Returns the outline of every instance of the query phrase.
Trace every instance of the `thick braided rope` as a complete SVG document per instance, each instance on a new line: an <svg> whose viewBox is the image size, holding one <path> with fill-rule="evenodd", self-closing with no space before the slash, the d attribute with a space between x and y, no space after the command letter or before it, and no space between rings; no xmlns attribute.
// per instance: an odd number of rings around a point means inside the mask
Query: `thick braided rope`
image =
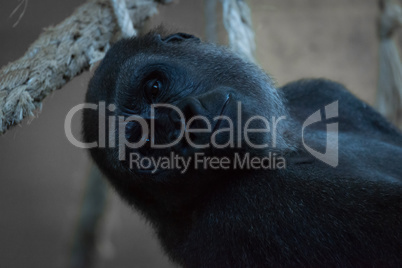
<svg viewBox="0 0 402 268"><path fill-rule="evenodd" d="M120 26L114 13L116 9L112 5L111 0L89 0L78 8L72 15L56 26L47 28L40 36L28 49L24 56L0 69L0 134L4 133L8 128L19 123L27 116L33 116L34 111L41 106L42 100L53 91L60 88L74 77L89 68L91 64L103 58L111 42L115 42L120 36L119 28L128 35L134 32L128 28ZM169 2L158 0L126 0L125 16L129 14L133 25L140 27L145 20L157 12L157 2Z"/></svg>
<svg viewBox="0 0 402 268"><path fill-rule="evenodd" d="M121 30L122 36L123 38L131 37L136 35L136 31L133 26L133 23L131 19L126 5L126 1L124 0L111 0L117 20Z"/></svg>
<svg viewBox="0 0 402 268"><path fill-rule="evenodd" d="M255 62L255 51L256 47L254 37L254 30L253 32L250 10L247 4L242 0L222 0L223 8L223 19L224 25L228 33L230 48L244 58L252 62Z"/></svg>

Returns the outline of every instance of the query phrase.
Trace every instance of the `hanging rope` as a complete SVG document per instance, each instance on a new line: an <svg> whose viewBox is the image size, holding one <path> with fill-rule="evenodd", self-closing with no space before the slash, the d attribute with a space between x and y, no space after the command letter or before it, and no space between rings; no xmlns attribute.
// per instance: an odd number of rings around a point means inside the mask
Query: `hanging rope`
<svg viewBox="0 0 402 268"><path fill-rule="evenodd" d="M402 24L402 9L395 1L389 0L381 0L380 5L382 12L379 22L379 36L380 40L379 51L379 72L377 96L377 101L376 105L380 113L386 117L397 126L402 127L402 66L397 48L395 42L392 38L394 33Z"/></svg>
<svg viewBox="0 0 402 268"><path fill-rule="evenodd" d="M242 0L222 0L223 8L223 19L224 25L228 33L229 40L229 44L232 50L237 53L244 58L252 62L255 62L255 51L256 47L254 37L255 35L252 26L251 13L249 8L247 4Z"/></svg>
<svg viewBox="0 0 402 268"><path fill-rule="evenodd" d="M205 38L207 42L216 43L218 42L217 25L217 20L218 22L217 15L217 6L218 0L205 0L204 3L204 8L205 28Z"/></svg>

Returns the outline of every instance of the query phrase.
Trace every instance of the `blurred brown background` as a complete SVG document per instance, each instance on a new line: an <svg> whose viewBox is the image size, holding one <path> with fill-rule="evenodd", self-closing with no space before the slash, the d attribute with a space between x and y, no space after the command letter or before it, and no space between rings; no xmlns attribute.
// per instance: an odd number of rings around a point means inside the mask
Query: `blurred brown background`
<svg viewBox="0 0 402 268"><path fill-rule="evenodd" d="M41 114L30 123L13 129L0 138L0 253L1 267L67 267L71 242L79 211L89 167L89 159L86 152L71 145L65 137L63 125L66 113L75 105L83 102L86 86L90 77L89 73L85 73L46 99ZM370 104L374 104L377 79L377 53L378 43L376 21L378 14L378 5L376 0L248 0L252 13L257 45L257 58L262 67L275 78L279 85L304 77L324 77L341 82L360 98ZM112 221L107 223L106 234L110 235L112 245L101 243L100 248L105 257L97 262L97 267L174 267L163 254L151 230L142 218L117 199L109 208ZM20 1L14 0L2 0L0 7L0 66L19 58L45 27L56 24L71 14L83 0L30 0L25 14L16 28L12 27L19 13L11 19L7 18ZM155 16L147 27L163 24L174 30L192 33L203 38L205 34L204 3L198 0L182 0L159 9L159 15ZM74 119L74 133L80 134L80 117ZM225 42L224 28L219 24L220 42Z"/></svg>

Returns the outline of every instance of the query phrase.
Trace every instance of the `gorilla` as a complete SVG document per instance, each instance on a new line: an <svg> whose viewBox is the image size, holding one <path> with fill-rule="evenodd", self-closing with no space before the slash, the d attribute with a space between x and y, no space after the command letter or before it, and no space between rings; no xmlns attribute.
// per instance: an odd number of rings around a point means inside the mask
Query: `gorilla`
<svg viewBox="0 0 402 268"><path fill-rule="evenodd" d="M254 64L243 59L224 47L204 42L192 35L183 33L168 34L157 30L143 36L119 41L109 50L90 81L85 101L93 106L83 110L83 136L92 158L122 198L139 211L152 225L164 250L172 261L183 267L397 267L402 265L402 133L372 108L349 93L341 84L323 79L305 79L277 88L271 77Z"/></svg>

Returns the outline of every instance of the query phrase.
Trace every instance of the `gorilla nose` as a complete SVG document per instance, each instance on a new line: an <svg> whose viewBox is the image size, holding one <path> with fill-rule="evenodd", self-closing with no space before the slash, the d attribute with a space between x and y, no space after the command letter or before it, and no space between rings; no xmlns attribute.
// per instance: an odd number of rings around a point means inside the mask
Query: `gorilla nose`
<svg viewBox="0 0 402 268"><path fill-rule="evenodd" d="M189 97L181 101L177 106L182 112L187 122L192 118L196 116L208 118L211 121L213 117L221 115L223 109L231 95L224 89L215 89L201 95Z"/></svg>
<svg viewBox="0 0 402 268"><path fill-rule="evenodd" d="M208 129L208 125L210 125L210 112L198 98L190 97L180 102L177 106L178 110L170 112L170 119L174 126L175 131L174 136L178 136L182 131L187 132L191 129ZM193 133L190 132L188 135L192 138L195 138Z"/></svg>
<svg viewBox="0 0 402 268"><path fill-rule="evenodd" d="M186 98L176 105L180 113L177 111L172 111L170 114L170 119L174 126L176 132L182 131L184 128L184 132L190 132L187 134L192 140L196 139L203 140L210 137L211 133L219 125L219 121L214 120L215 117L222 115L230 99L231 94L226 90L221 89L210 91L201 95ZM196 133L190 131L192 130L197 130Z"/></svg>

